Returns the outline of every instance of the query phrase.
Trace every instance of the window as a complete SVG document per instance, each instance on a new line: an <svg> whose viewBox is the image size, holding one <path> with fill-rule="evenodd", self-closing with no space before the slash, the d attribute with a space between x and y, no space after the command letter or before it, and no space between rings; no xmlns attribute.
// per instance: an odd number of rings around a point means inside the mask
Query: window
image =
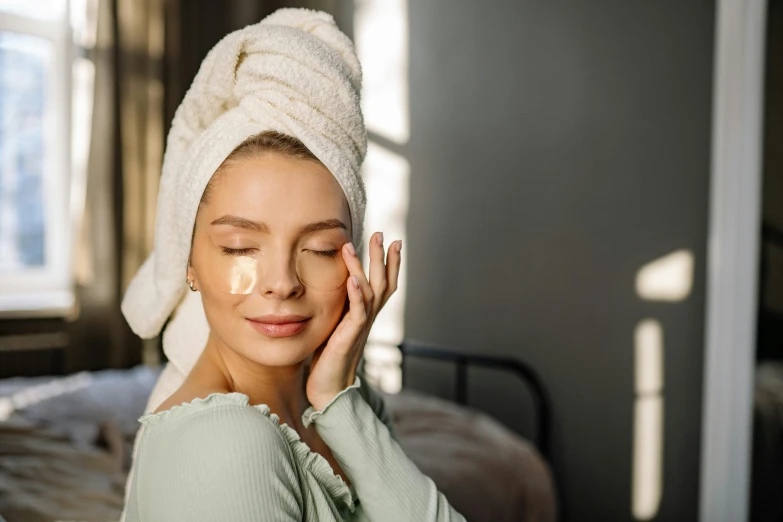
<svg viewBox="0 0 783 522"><path fill-rule="evenodd" d="M77 20L72 11L85 7L85 2L62 0L0 0L0 312L3 316L28 315L66 315L74 308L72 257L73 220L71 216L72 164L71 113L75 59L72 20Z"/></svg>

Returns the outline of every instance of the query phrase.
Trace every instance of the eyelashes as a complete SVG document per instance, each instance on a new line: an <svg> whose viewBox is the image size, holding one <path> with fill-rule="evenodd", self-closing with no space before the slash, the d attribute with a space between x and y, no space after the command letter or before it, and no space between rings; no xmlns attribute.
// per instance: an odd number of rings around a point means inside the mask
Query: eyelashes
<svg viewBox="0 0 783 522"><path fill-rule="evenodd" d="M221 254L227 256L244 256L250 254L257 249L253 248L235 249L225 247L220 247ZM338 250L335 249L331 250L322 251L316 250L303 250L306 252L310 252L320 256L333 258L338 254Z"/></svg>
<svg viewBox="0 0 783 522"><path fill-rule="evenodd" d="M228 256L242 256L250 254L254 249L250 248L240 249L234 249L225 247L221 247L221 254Z"/></svg>
<svg viewBox="0 0 783 522"><path fill-rule="evenodd" d="M317 250L306 250L308 251L321 256L328 257L332 257L332 258L336 256L338 252L338 250L319 251Z"/></svg>

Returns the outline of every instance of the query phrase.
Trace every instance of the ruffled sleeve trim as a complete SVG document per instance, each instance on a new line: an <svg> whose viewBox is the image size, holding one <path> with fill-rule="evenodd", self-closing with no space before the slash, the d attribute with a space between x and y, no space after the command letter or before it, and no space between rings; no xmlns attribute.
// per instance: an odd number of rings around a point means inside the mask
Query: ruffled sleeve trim
<svg viewBox="0 0 783 522"><path fill-rule="evenodd" d="M202 410L227 405L248 406L250 398L246 395L238 392L225 393L215 392L208 395L204 398L196 398L189 402L185 402L179 405L175 405L164 411L149 413L142 416L137 420L145 426L149 427L158 425L185 417ZM265 409L269 410L268 405Z"/></svg>
<svg viewBox="0 0 783 522"><path fill-rule="evenodd" d="M303 424L305 428L309 427L315 420L319 416L324 414L332 404L336 402L342 396L348 393L352 389L356 389L360 388L362 382L358 374L355 377L354 383L345 388L333 397L322 410L316 412L312 405L308 407L303 414L302 418Z"/></svg>
<svg viewBox="0 0 783 522"><path fill-rule="evenodd" d="M352 514L356 508L356 492L353 484L349 487L340 475L336 474L327 460L320 454L311 450L309 446L302 440L296 430L284 423L280 425L278 416L270 412L269 417L272 422L279 427L295 455L296 460L306 469L313 473L326 488L331 497L344 503Z"/></svg>

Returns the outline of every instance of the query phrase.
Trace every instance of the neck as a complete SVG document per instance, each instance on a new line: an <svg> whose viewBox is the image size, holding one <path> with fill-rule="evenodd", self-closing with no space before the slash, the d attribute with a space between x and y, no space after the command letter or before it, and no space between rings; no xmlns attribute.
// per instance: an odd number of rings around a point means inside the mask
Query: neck
<svg viewBox="0 0 783 522"><path fill-rule="evenodd" d="M309 369L309 361L305 360L290 366L265 366L252 361L226 346L211 334L198 365L203 362L198 372L207 378L210 386L232 392L237 392L248 395L250 405L267 404L272 412L280 417L280 424L285 423L297 430L302 427L301 416L309 405L305 390L306 376Z"/></svg>

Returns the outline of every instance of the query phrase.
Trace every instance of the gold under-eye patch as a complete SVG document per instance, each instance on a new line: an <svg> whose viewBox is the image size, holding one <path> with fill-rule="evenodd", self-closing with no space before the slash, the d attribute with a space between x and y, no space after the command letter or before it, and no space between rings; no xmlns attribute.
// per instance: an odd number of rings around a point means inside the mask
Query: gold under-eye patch
<svg viewBox="0 0 783 522"><path fill-rule="evenodd" d="M238 256L231 259L231 266L229 278L229 294L246 295L250 294L255 290L258 280L258 263L255 258L247 256Z"/></svg>

